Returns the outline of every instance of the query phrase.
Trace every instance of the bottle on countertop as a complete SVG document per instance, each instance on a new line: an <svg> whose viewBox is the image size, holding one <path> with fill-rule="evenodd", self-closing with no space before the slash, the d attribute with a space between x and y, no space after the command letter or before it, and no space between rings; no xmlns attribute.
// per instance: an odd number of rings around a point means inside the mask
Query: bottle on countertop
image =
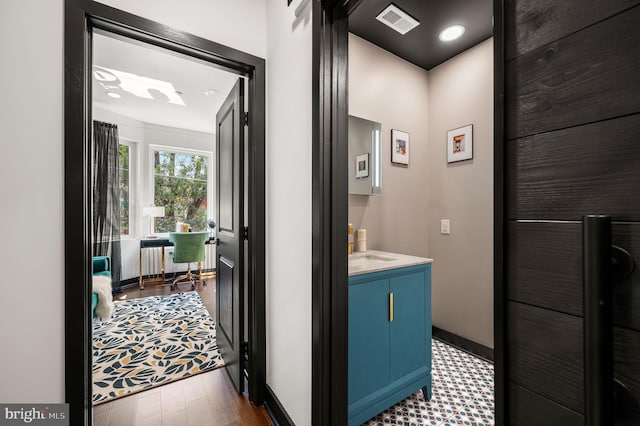
<svg viewBox="0 0 640 426"><path fill-rule="evenodd" d="M353 253L354 249L355 242L354 239L354 228L353 226L350 222L348 225L348 253L349 255Z"/></svg>
<svg viewBox="0 0 640 426"><path fill-rule="evenodd" d="M367 250L367 230L365 229L359 229L357 232L357 251L360 252L366 252Z"/></svg>

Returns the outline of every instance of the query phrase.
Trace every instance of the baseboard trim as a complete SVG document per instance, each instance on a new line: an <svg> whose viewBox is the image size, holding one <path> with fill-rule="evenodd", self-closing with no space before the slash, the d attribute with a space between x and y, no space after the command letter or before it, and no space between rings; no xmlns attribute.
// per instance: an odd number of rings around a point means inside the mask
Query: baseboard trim
<svg viewBox="0 0 640 426"><path fill-rule="evenodd" d="M278 426L295 426L295 424L290 417L278 399L273 391L267 383L266 388L266 396L265 407L267 411L273 422Z"/></svg>
<svg viewBox="0 0 640 426"><path fill-rule="evenodd" d="M124 289L139 285L139 279L140 278L136 277L135 278L131 278L123 280L120 281L120 289Z"/></svg>
<svg viewBox="0 0 640 426"><path fill-rule="evenodd" d="M432 327L432 333L433 337L457 348L487 361L493 363L494 359L494 351L493 349L453 333L446 331L436 327Z"/></svg>

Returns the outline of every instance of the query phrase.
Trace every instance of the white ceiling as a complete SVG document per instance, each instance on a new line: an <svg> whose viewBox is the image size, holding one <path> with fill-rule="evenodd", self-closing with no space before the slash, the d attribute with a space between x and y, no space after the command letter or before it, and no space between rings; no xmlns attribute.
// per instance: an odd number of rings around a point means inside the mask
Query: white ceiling
<svg viewBox="0 0 640 426"><path fill-rule="evenodd" d="M201 61L163 49L148 45L124 41L94 32L93 39L93 105L143 122L211 133L215 133L215 115L239 76L216 68ZM107 96L107 90L122 96L118 99ZM205 91L211 89L217 92L212 95L206 95Z"/></svg>

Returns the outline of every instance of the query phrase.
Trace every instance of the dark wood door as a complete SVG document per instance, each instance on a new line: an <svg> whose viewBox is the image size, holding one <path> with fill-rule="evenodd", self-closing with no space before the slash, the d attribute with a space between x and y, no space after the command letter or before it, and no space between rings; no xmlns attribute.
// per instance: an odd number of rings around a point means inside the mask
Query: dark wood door
<svg viewBox="0 0 640 426"><path fill-rule="evenodd" d="M607 1L593 0L550 1L505 0L505 131L505 274L504 369L504 425L585 425L584 368L582 217L588 214L612 215L613 244L627 249L636 260L640 260L640 59L640 0ZM640 272L637 268L625 279L613 280L613 350L615 378L625 385L631 398L640 401ZM631 404L629 410L617 406L613 417L606 424L640 424L640 411Z"/></svg>
<svg viewBox="0 0 640 426"><path fill-rule="evenodd" d="M216 146L217 192L216 199L218 230L217 234L218 240L216 263L217 272L216 283L216 313L217 343L226 368L239 392L243 391L243 371L242 352L244 336L244 249L243 244L244 214L244 87L242 79L238 79L216 116Z"/></svg>

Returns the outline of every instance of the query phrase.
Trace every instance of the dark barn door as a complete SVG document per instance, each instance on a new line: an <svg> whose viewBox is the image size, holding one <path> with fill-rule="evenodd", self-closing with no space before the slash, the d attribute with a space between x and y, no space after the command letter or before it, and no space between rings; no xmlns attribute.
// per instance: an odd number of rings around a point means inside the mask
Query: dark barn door
<svg viewBox="0 0 640 426"><path fill-rule="evenodd" d="M603 214L612 216L612 243L629 251L637 263L640 259L640 30L640 1L622 0L616 1L586 0L555 1L505 0L505 259L505 425L576 425L591 424L585 416L584 363L582 217L589 214ZM615 378L629 391L618 393L626 404L615 404L615 420L607 419L605 424L640 424L640 415L634 401L640 401L640 271L637 265L629 276L610 279L613 292L613 365Z"/></svg>
<svg viewBox="0 0 640 426"><path fill-rule="evenodd" d="M243 112L244 100L243 81L239 78L216 116L217 211L218 231L218 241L216 259L216 313L217 343L226 368L239 392L243 390L242 344L244 337L244 285L243 238L244 220L244 133Z"/></svg>

